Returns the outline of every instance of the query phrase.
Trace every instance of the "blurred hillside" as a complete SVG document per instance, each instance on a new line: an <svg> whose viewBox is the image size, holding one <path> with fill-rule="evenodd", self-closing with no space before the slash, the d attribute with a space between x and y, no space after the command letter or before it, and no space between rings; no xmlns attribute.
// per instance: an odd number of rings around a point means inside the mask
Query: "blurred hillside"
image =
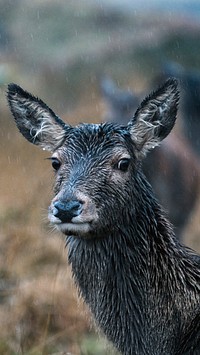
<svg viewBox="0 0 200 355"><path fill-rule="evenodd" d="M184 7L184 1L170 1L171 7L161 8L156 1L146 3L142 0L140 8L137 2L128 2L122 9L122 2L84 0L69 1L37 0L30 2L23 0L0 0L0 86L1 90L0 109L0 157L1 163L0 188L0 354L52 354L97 355L110 354L111 349L106 342L95 333L90 320L89 312L78 298L71 277L70 269L67 265L67 253L64 242L49 226L47 219L47 208L52 196L51 190L53 175L49 162L45 160L47 154L28 144L18 132L11 118L5 99L6 86L10 82L15 82L41 98L67 121L74 124L81 121L96 122L103 120L105 108L99 89L99 79L107 73L120 85L139 93L149 91L153 80L160 72L163 61L170 60L178 62L186 67L200 69L200 22L196 15L200 10L197 1L190 2L190 11ZM185 233L186 243L200 251L200 240L199 213L195 211Z"/></svg>
<svg viewBox="0 0 200 355"><path fill-rule="evenodd" d="M54 103L60 112L72 109L85 91L86 86L91 89L87 93L88 99L97 90L99 77L104 73L108 73L119 81L128 85L130 81L130 72L134 87L142 86L137 81L148 82L159 70L162 60L167 58L191 66L199 67L199 47L198 32L200 24L194 17L178 14L172 10L165 12L158 9L152 12L149 5L146 10L137 6L135 11L127 9L122 12L120 7L102 5L100 1L41 1L37 0L31 3L23 0L12 0L8 2L1 0L0 5L1 34L0 38L1 54L0 80L1 84L10 80L17 82L31 91L36 91L46 99Z"/></svg>

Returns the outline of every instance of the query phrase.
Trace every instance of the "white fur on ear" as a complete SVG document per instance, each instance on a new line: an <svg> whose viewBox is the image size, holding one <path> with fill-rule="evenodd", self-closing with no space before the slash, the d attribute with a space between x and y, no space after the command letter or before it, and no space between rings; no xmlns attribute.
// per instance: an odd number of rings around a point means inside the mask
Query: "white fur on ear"
<svg viewBox="0 0 200 355"><path fill-rule="evenodd" d="M144 99L140 106L136 112L134 118L129 122L128 126L132 139L135 144L138 151L138 154L144 156L148 151L156 146L169 134L175 123L176 119L177 109L179 98L178 84L176 79L168 79L164 85Z"/></svg>
<svg viewBox="0 0 200 355"><path fill-rule="evenodd" d="M8 93L7 95L10 108L20 132L24 135L24 137L32 143L40 146L44 149L48 150L53 151L61 145L65 139L69 128L69 126L64 123L43 101L35 97L15 84L10 84L8 87Z"/></svg>

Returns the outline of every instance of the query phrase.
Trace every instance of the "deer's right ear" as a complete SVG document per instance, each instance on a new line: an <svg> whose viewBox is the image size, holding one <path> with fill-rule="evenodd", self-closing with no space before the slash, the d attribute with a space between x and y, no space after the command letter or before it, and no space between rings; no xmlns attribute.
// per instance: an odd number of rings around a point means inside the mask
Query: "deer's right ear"
<svg viewBox="0 0 200 355"><path fill-rule="evenodd" d="M18 128L25 138L29 141L34 144L39 145L46 150L53 151L59 147L63 143L70 128L70 126L66 125L60 118L56 116L54 112L41 100L35 97L26 91L25 91L19 86L15 84L9 84L8 87L7 97L10 108L16 122Z"/></svg>

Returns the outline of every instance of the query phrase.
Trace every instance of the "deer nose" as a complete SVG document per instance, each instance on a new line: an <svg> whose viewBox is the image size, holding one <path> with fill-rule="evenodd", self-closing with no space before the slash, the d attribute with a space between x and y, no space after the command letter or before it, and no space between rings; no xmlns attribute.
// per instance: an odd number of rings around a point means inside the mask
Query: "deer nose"
<svg viewBox="0 0 200 355"><path fill-rule="evenodd" d="M77 216L81 214L82 210L83 203L81 201L75 200L72 200L68 201L55 201L53 204L54 208L53 209L53 215L61 220L61 222L66 223L70 223L72 220L72 218Z"/></svg>

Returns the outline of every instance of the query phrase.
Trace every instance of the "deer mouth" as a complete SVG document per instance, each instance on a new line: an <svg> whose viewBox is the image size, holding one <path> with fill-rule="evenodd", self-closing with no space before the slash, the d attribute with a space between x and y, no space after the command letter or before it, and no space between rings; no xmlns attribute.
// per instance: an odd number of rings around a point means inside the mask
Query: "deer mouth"
<svg viewBox="0 0 200 355"><path fill-rule="evenodd" d="M55 226L59 231L66 235L72 235L70 234L77 235L81 235L79 236L86 234L92 230L92 221L91 217L89 220L82 220L78 217L80 216L74 217L70 220L72 221L66 222L62 222L59 218L54 216L50 211L48 215L49 220L51 224Z"/></svg>

